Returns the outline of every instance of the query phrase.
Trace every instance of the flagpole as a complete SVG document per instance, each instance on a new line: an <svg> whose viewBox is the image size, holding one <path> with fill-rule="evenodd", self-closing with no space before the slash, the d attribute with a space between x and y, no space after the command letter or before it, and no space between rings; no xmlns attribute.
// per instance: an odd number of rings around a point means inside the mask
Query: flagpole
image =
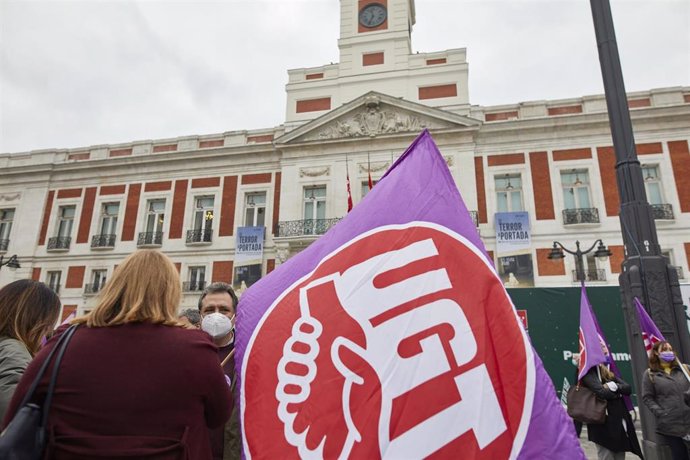
<svg viewBox="0 0 690 460"><path fill-rule="evenodd" d="M347 199L347 210L348 214L352 209L353 207L353 203L351 191L351 187L349 175L349 159L347 153L346 154L346 177Z"/></svg>
<svg viewBox="0 0 690 460"><path fill-rule="evenodd" d="M592 14L616 162L615 168L620 204L619 218L621 225L623 242L626 250L619 277L628 342L635 385L639 393L643 371L649 366L646 351L638 339L640 331L635 327L633 298L636 296L643 300L650 317L662 327L661 331L674 348L681 361L690 360L690 336L685 320L678 277L675 270L662 255L651 207L647 199L640 163L637 154L610 5L609 0L590 0ZM649 458L664 456L658 443L665 444L657 435L655 418L644 404L639 404L640 408L645 455Z"/></svg>

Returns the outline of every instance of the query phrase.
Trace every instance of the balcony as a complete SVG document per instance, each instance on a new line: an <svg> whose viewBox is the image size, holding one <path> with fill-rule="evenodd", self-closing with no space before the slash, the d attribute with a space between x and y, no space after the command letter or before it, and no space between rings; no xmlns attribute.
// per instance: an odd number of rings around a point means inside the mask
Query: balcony
<svg viewBox="0 0 690 460"><path fill-rule="evenodd" d="M0 239L0 251L7 251L9 244L9 239Z"/></svg>
<svg viewBox="0 0 690 460"><path fill-rule="evenodd" d="M182 290L185 292L200 292L204 290L206 286L206 282L204 281L194 281L190 282L183 282L182 285Z"/></svg>
<svg viewBox="0 0 690 460"><path fill-rule="evenodd" d="M92 295L97 293L102 289L105 284L105 282L102 282L98 283L93 283L85 284L84 287L84 291L83 291L85 295Z"/></svg>
<svg viewBox="0 0 690 460"><path fill-rule="evenodd" d="M138 234L137 247L157 247L162 245L163 232L141 232Z"/></svg>
<svg viewBox="0 0 690 460"><path fill-rule="evenodd" d="M564 225L585 224L592 224L600 222L597 208L576 208L572 209L563 209L563 221Z"/></svg>
<svg viewBox="0 0 690 460"><path fill-rule="evenodd" d="M652 215L655 220L673 220L674 216L673 209L671 204L651 204L652 211Z"/></svg>
<svg viewBox="0 0 690 460"><path fill-rule="evenodd" d="M211 228L201 229L188 230L186 236L186 244L210 244L212 241L212 236L213 232Z"/></svg>
<svg viewBox="0 0 690 460"><path fill-rule="evenodd" d="M113 248L115 244L116 236L115 234L101 234L97 235L93 235L91 243L91 248L97 248L106 249Z"/></svg>
<svg viewBox="0 0 690 460"><path fill-rule="evenodd" d="M71 237L52 237L48 239L47 251L65 251L69 249L71 241Z"/></svg>
<svg viewBox="0 0 690 460"><path fill-rule="evenodd" d="M601 282L606 281L606 271L603 269L592 269L585 271L585 281L588 282L597 282L597 281ZM578 282L576 270L572 270L572 276L573 282Z"/></svg>
<svg viewBox="0 0 690 460"><path fill-rule="evenodd" d="M343 218L333 218L329 219L310 219L278 222L277 237L295 237L304 236L321 235L325 233L338 222Z"/></svg>

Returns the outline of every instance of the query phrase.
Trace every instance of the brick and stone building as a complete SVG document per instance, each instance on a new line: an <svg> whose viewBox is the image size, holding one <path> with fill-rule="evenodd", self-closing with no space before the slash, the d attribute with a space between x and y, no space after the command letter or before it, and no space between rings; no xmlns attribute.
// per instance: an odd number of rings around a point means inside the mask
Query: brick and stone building
<svg viewBox="0 0 690 460"><path fill-rule="evenodd" d="M235 264L237 227L265 226L264 256L257 275L264 275L312 242L347 212L346 177L349 172L355 204L368 192L368 175L376 181L424 127L431 131L501 273L513 272L526 285L541 287L573 285L574 259L551 261L546 258L555 239L571 247L577 239L587 246L600 237L614 254L604 262L587 258L587 277L591 284L616 284L623 254L612 144L603 94L488 107L471 105L465 48L414 54L410 34L415 21L414 0L341 0L340 62L319 67L288 70L286 122L276 127L106 145L0 154L0 254L19 256L21 270L0 269L0 286L23 276L43 281L58 289L67 313L88 311L99 288L125 256L140 247L158 247L175 261L185 285L184 307L195 305L199 289L207 282L219 280L237 283L248 275ZM690 87L674 87L631 93L628 100L649 201L654 209L660 243L683 282L687 280L690 256ZM494 213L504 211L526 211L529 215L532 243L530 253L504 258L495 253Z"/></svg>

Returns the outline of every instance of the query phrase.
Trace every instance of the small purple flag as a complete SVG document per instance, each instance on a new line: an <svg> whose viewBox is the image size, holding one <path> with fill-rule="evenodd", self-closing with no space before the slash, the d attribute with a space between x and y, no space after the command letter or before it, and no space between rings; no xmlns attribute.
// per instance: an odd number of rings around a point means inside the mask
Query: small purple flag
<svg viewBox="0 0 690 460"><path fill-rule="evenodd" d="M636 308L640 326L640 328L646 351L649 356L650 353L654 344L661 341L665 341L664 337L655 324L637 297L635 297L634 301Z"/></svg>
<svg viewBox="0 0 690 460"><path fill-rule="evenodd" d="M583 281L582 283L581 310L583 309L583 301L589 312L589 316L595 327L598 341L603 354L603 350L606 349L603 364L608 364L610 369L616 377L621 378L621 374L617 366L612 354L607 340L597 320L590 302L586 294L586 289ZM631 398L627 395L623 395L624 402L628 410L631 411L634 409ZM592 363L586 371L579 373L578 378L582 378L593 365ZM582 325L582 310L581 312L581 323ZM581 326L580 331L582 331L582 326ZM582 347L582 340L581 342L581 349Z"/></svg>
<svg viewBox="0 0 690 460"><path fill-rule="evenodd" d="M601 333L590 303L586 293L586 289L583 282L581 288L580 320L579 335L579 351L580 355L579 366L578 379L582 379L591 368L599 364L607 364L609 361L602 348L603 347L607 350L607 354L610 356L607 343Z"/></svg>
<svg viewBox="0 0 690 460"><path fill-rule="evenodd" d="M426 129L355 208L327 233L243 293L238 309L235 365L239 373L244 458L363 458L584 459L571 419L565 413L551 381L529 341L511 301L486 252L448 168Z"/></svg>

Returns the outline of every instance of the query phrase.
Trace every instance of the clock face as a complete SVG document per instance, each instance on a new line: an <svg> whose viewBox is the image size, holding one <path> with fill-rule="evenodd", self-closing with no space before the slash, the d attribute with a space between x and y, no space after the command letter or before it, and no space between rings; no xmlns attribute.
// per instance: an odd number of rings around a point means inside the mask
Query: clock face
<svg viewBox="0 0 690 460"><path fill-rule="evenodd" d="M369 28L374 28L379 26L385 22L387 17L387 12L386 7L378 3L371 3L362 8L359 13L359 21L362 26Z"/></svg>

